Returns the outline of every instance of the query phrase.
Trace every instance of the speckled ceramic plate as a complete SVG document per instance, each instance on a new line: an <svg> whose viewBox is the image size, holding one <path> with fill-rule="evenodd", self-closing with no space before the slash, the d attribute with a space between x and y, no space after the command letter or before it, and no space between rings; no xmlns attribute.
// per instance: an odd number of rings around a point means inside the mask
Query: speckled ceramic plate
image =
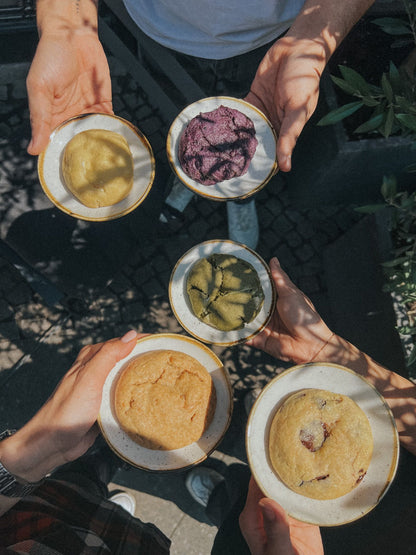
<svg viewBox="0 0 416 555"><path fill-rule="evenodd" d="M147 139L133 124L122 118L114 115L94 113L76 116L64 122L54 130L50 137L50 142L44 151L38 157L38 174L41 185L46 195L59 209L73 217L84 220L99 222L118 218L127 214L139 206L147 196L153 183L155 172L155 162L151 147ZM111 206L96 208L90 208L82 204L66 187L61 170L63 152L67 144L76 134L91 129L103 129L120 133L128 142L133 158L133 186L128 196L120 202Z"/></svg>
<svg viewBox="0 0 416 555"><path fill-rule="evenodd" d="M109 445L118 456L132 465L142 469L153 471L162 471L181 470L199 463L206 459L224 437L230 423L232 412L232 389L228 374L218 357L206 346L191 338L177 334L162 333L143 337L138 340L137 344L131 353L116 364L108 376L104 385L102 400L98 422L103 436ZM212 422L199 441L185 447L173 450L154 450L143 447L133 441L119 426L114 409L114 393L117 380L123 370L132 359L143 353L162 349L180 351L193 357L203 365L211 375L215 387L217 400L215 413Z"/></svg>
<svg viewBox="0 0 416 555"><path fill-rule="evenodd" d="M199 244L192 248L179 259L172 272L169 284L169 296L171 307L180 325L189 333L196 338L206 343L225 346L239 343L245 341L261 332L269 321L274 310L276 302L276 294L270 271L264 260L254 251L242 244L229 240L211 240ZM209 256L214 253L220 253L231 254L250 263L258 274L264 293L264 301L261 310L253 321L245 325L242 329L225 332L214 328L203 322L194 315L186 290L186 285L189 272L193 265L202 258Z"/></svg>
<svg viewBox="0 0 416 555"><path fill-rule="evenodd" d="M172 168L180 180L195 193L207 198L218 201L234 199L244 199L254 194L264 187L277 171L276 141L277 141L275 132L269 121L260 110L244 100L225 96L217 96L202 99L186 107L175 119L170 128L167 139L167 155ZM203 112L209 112L222 105L235 109L243 113L253 121L258 142L255 154L246 174L208 186L195 181L184 172L180 164L178 151L180 137L191 119Z"/></svg>
<svg viewBox="0 0 416 555"><path fill-rule="evenodd" d="M246 449L251 470L256 481L265 495L279 502L290 515L299 520L322 526L334 526L349 523L360 518L372 510L380 501L392 483L397 469L399 454L399 439L393 416L385 400L369 382L351 370L337 365L326 363L310 363L288 369L274 379L265 387L252 408L247 425L246 434ZM330 500L316 500L301 495L291 490L281 482L271 465L268 453L268 441L270 426L279 405L288 395L304 388L313 388L324 389L349 396L358 404L368 417L372 431L374 445L372 459L366 475L358 486L346 495Z"/></svg>

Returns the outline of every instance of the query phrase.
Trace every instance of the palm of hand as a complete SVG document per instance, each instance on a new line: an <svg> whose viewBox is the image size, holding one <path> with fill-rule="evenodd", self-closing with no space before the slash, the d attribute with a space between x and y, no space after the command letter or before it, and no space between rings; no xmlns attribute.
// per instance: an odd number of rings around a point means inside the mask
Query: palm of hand
<svg viewBox="0 0 416 555"><path fill-rule="evenodd" d="M112 113L111 92L111 83L107 60L98 38L94 35L82 35L71 41L63 43L60 38L50 37L41 40L29 73L27 83L32 129L32 142L28 149L31 154L38 154L45 148L51 132L55 127L67 119L79 114L91 112L99 112Z"/></svg>
<svg viewBox="0 0 416 555"><path fill-rule="evenodd" d="M279 136L277 148L278 159L282 169L286 171L291 168L282 162L286 157L290 157L300 133L316 107L319 93L319 81L325 63L321 47L308 40L303 41L290 37L284 37L274 44L261 62L246 99L251 102L265 112Z"/></svg>

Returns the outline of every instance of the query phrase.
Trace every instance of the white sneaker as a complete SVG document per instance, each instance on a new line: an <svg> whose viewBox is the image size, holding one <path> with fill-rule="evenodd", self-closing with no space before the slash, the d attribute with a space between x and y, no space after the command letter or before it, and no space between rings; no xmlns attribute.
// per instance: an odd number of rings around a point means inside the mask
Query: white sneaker
<svg viewBox="0 0 416 555"><path fill-rule="evenodd" d="M172 207L180 212L183 212L193 197L194 193L182 183L178 177L174 176L173 181L172 187L170 192L166 198L165 203Z"/></svg>
<svg viewBox="0 0 416 555"><path fill-rule="evenodd" d="M188 491L195 501L204 507L207 506L210 495L217 484L218 484L225 479L220 473L210 468L204 467L200 467L192 470L188 473L185 482Z"/></svg>
<svg viewBox="0 0 416 555"><path fill-rule="evenodd" d="M257 246L259 238L259 227L255 203L254 199L246 201L227 201L228 228L229 238L234 241L244 244L254 250Z"/></svg>
<svg viewBox="0 0 416 555"><path fill-rule="evenodd" d="M110 493L109 500L125 509L128 513L134 516L136 507L136 501L133 495L125 491L117 491L113 493Z"/></svg>

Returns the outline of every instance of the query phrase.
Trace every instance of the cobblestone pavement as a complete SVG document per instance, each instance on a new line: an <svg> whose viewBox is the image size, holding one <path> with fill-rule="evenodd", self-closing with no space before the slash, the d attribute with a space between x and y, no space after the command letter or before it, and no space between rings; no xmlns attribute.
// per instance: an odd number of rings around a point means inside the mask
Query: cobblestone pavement
<svg viewBox="0 0 416 555"><path fill-rule="evenodd" d="M0 236L68 297L77 299L71 310L58 304L52 306L34 289L4 254L0 261L0 421L2 428L21 426L45 400L83 345L108 339L122 334L132 327L142 332L183 332L172 313L168 297L169 276L177 259L192 246L207 239L227 237L226 204L195 198L186 211L186 225L176 234L166 233L158 223L159 210L165 194L164 185L169 170L164 152L166 133L169 125L150 109L139 87L115 61L111 60L115 113L135 123L149 139L157 160L157 178L151 194L135 212L115 222L90 225L60 213L43 194L37 178L36 159L29 157L25 151L30 133L24 80L27 70L27 63L0 67L0 197ZM261 232L258 253L267 261L275 254L298 286L310 296L324 316L330 320L322 258L323 249L346 231L359 218L349 207L323 207L299 210L291 204L283 175L278 175L256 196ZM117 482L142 491L141 503L146 509L140 516L157 524L173 539L174 553L208 553L215 531L195 503L186 496L181 475L156 476L133 470L119 474ZM224 440L210 460L212 464L227 464L231 459L245 460L243 395L250 388L264 385L285 366L262 352L241 345L214 349L230 374L234 388L235 406L231 427Z"/></svg>

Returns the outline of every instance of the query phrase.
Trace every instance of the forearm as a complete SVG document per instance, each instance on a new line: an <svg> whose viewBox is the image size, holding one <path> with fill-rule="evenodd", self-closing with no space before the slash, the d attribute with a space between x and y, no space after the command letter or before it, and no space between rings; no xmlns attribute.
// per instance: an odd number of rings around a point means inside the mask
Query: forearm
<svg viewBox="0 0 416 555"><path fill-rule="evenodd" d="M97 33L98 21L98 0L37 0L36 6L37 24L40 36L45 33L49 35L59 35L70 38L74 33L78 34L89 33Z"/></svg>
<svg viewBox="0 0 416 555"><path fill-rule="evenodd" d="M299 40L305 39L313 42L323 50L325 63L327 63L330 57L354 25L364 14L374 2L374 0L352 0L341 2L338 0L307 0L286 35L287 36Z"/></svg>
<svg viewBox="0 0 416 555"><path fill-rule="evenodd" d="M367 379L383 396L390 407L394 416L402 445L416 456L416 385L400 375L385 368L347 341L338 336L334 335L319 355L314 361L330 362L342 365L355 371Z"/></svg>

